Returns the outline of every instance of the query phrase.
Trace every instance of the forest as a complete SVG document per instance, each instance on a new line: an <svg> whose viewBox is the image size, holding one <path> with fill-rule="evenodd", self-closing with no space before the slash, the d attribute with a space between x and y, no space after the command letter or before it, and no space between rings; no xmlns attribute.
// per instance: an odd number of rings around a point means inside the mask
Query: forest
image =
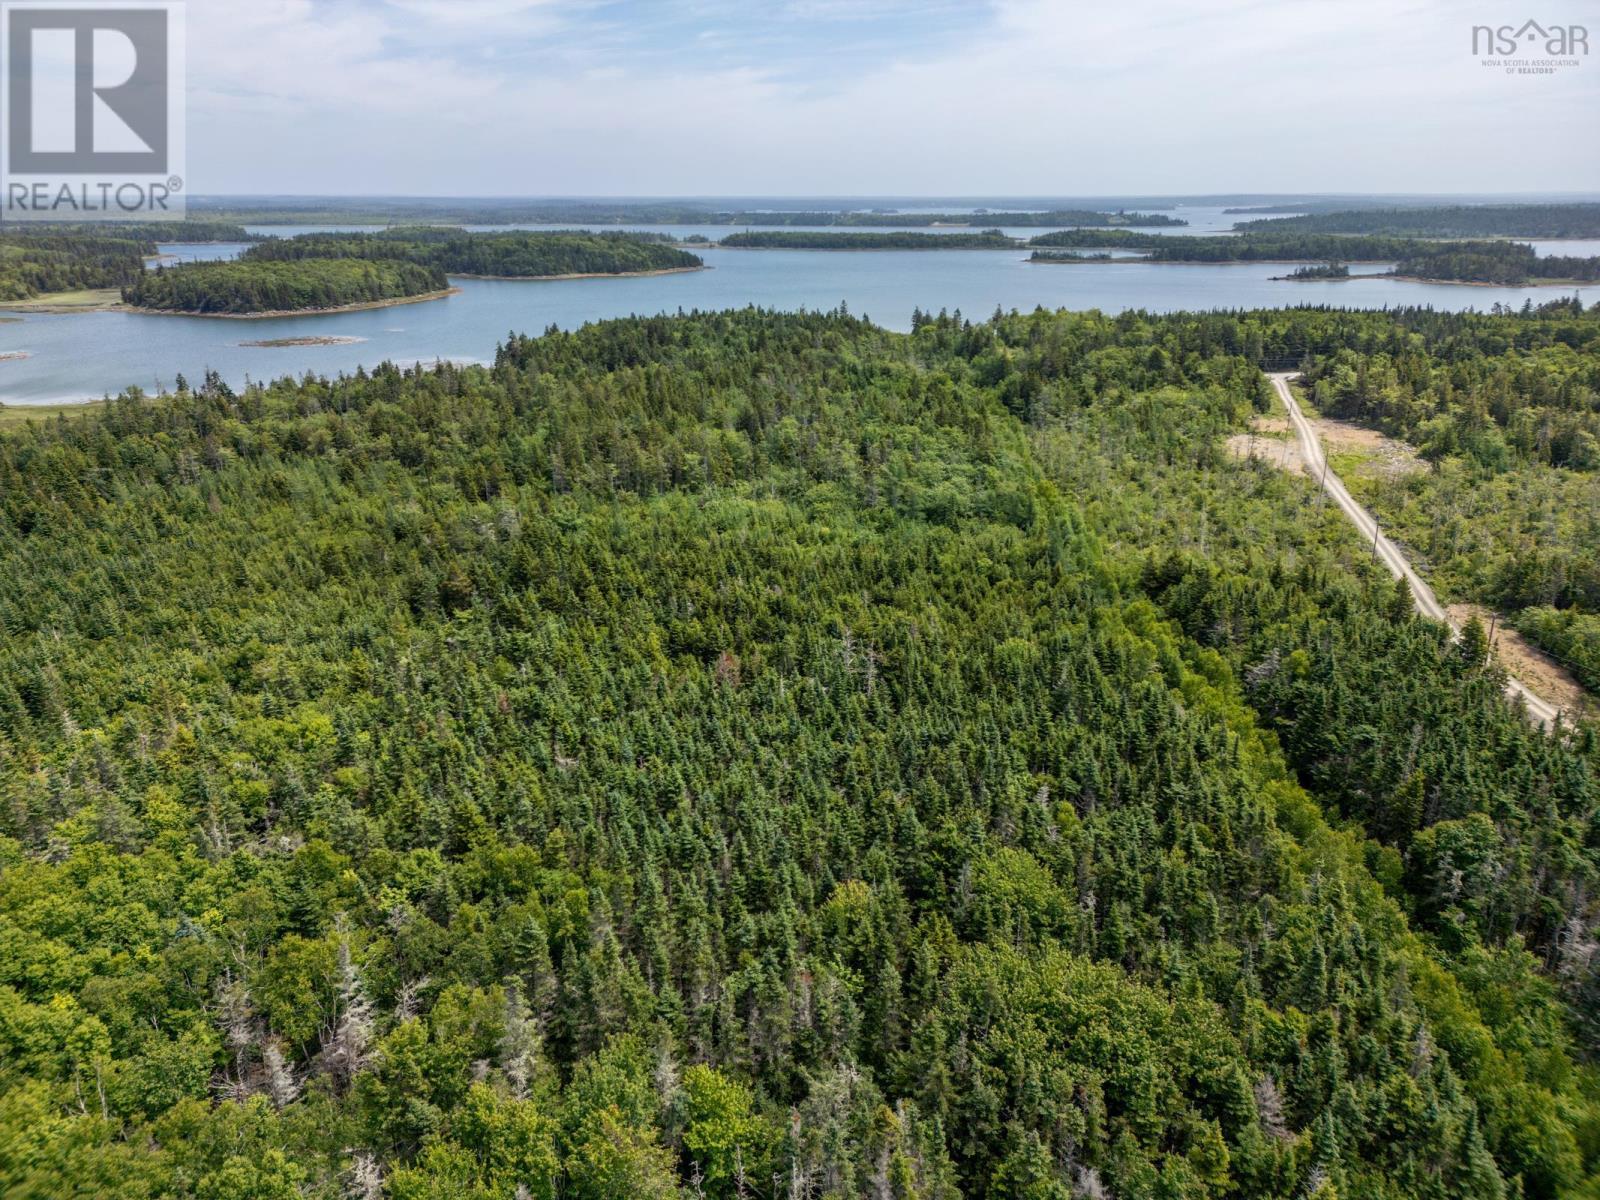
<svg viewBox="0 0 1600 1200"><path fill-rule="evenodd" d="M132 222L97 225L32 224L0 231L0 302L31 300L45 294L93 289L119 288L137 282L145 271L145 260L158 254L158 244L248 241L253 237L240 227L205 221Z"/></svg>
<svg viewBox="0 0 1600 1200"><path fill-rule="evenodd" d="M156 254L156 245L136 236L127 236L117 232L43 232L9 229L0 233L0 301L26 301L48 293L119 287L137 280L145 271L145 257Z"/></svg>
<svg viewBox="0 0 1600 1200"><path fill-rule="evenodd" d="M1258 261L1395 262L1394 275L1412 279L1509 285L1600 281L1600 257L1540 256L1532 245L1502 241L1433 241L1403 237L1324 233L1277 233L1264 228L1278 222L1263 222L1263 231L1230 236L1166 236L1128 231L1064 230L1036 236L1027 244L1048 249L1034 251L1034 262L1074 261L1074 256L1053 255L1048 248L1080 247L1145 251L1144 260L1154 262L1212 263Z"/></svg>
<svg viewBox="0 0 1600 1200"><path fill-rule="evenodd" d="M5 1195L245 1198L882 1198L1562 1198L1600 1195L1600 778L1594 729L1545 734L1505 702L1478 630L1459 645L1421 619L1309 482L1227 454L1223 442L1270 403L1261 366L1393 353L1443 385L1520 366L1556 396L1592 366L1600 311L1487 315L1309 310L1199 314L919 314L907 336L837 313L736 312L622 320L506 341L491 367L394 368L232 389L215 377L0 434L0 1184Z"/></svg>
<svg viewBox="0 0 1600 1200"><path fill-rule="evenodd" d="M656 236L615 233L470 233L445 227L407 228L369 234L323 233L260 240L234 261L190 264L143 273L124 287L124 301L145 310L221 315L334 309L444 292L450 274L502 278L552 278L588 274L631 274L699 268L702 260Z"/></svg>
<svg viewBox="0 0 1600 1200"><path fill-rule="evenodd" d="M731 248L829 250L925 250L1014 249L1018 243L999 229L994 228L972 233L877 232L787 231L743 232L724 236L718 244Z"/></svg>
<svg viewBox="0 0 1600 1200"><path fill-rule="evenodd" d="M395 260L364 261L321 258L289 262L248 260L192 263L146 271L122 289L124 303L143 310L202 315L246 315L276 312L324 311L442 293L450 286L443 272L436 268Z"/></svg>
<svg viewBox="0 0 1600 1200"><path fill-rule="evenodd" d="M61 234L90 235L97 234L137 240L151 244L185 244L248 243L259 239L239 224L202 219L143 222L121 221L103 223L31 224L27 228Z"/></svg>
<svg viewBox="0 0 1600 1200"><path fill-rule="evenodd" d="M1186 220L1159 213L1084 210L1002 211L979 209L973 212L939 213L876 210L869 212L765 211L718 214L706 223L763 226L775 225L896 227L945 225L952 226L976 225L1016 227L1065 226L1098 227L1180 227L1189 225Z"/></svg>
<svg viewBox="0 0 1600 1200"><path fill-rule="evenodd" d="M1547 282L1600 282L1600 257L1540 256L1532 245L1504 241L1424 242L1413 243L1396 262L1394 274L1404 277L1512 285Z"/></svg>
<svg viewBox="0 0 1600 1200"><path fill-rule="evenodd" d="M1349 268L1347 264L1330 262L1330 263L1299 266L1282 278L1293 280L1305 280L1309 281L1350 279Z"/></svg>
<svg viewBox="0 0 1600 1200"><path fill-rule="evenodd" d="M1450 598L1478 601L1510 613L1518 629L1568 665L1589 688L1600 690L1600 414L1600 323L1570 298L1511 315L1400 313L1388 329L1380 318L1347 314L1338 323L1367 328L1342 335L1343 347L1313 356L1307 375L1310 398L1322 413L1376 427L1416 447L1429 469L1369 481L1360 490L1395 536L1415 552Z"/></svg>
<svg viewBox="0 0 1600 1200"><path fill-rule="evenodd" d="M1034 250L1028 260L1035 263L1048 264L1057 263L1061 264L1116 261L1117 256L1108 251L1072 251Z"/></svg>
<svg viewBox="0 0 1600 1200"><path fill-rule="evenodd" d="M1600 613L1580 611L1574 608L1560 609L1542 605L1526 607L1515 613L1513 620L1518 630L1570 668L1579 681L1593 694L1600 695Z"/></svg>
<svg viewBox="0 0 1600 1200"><path fill-rule="evenodd" d="M1565 204L1496 204L1401 208L1380 208L1316 213L1238 222L1234 228L1242 233L1304 232L1309 233L1372 234L1440 238L1522 237L1547 239L1600 237L1600 203L1569 203Z"/></svg>
<svg viewBox="0 0 1600 1200"><path fill-rule="evenodd" d="M670 244L660 235L623 233L535 232L475 233L442 227L410 227L369 234L331 233L304 234L290 239L267 239L250 248L242 258L248 262L272 262L319 258L352 258L407 261L455 275L507 278L552 278L576 275L619 275L696 269L704 265L700 258Z"/></svg>

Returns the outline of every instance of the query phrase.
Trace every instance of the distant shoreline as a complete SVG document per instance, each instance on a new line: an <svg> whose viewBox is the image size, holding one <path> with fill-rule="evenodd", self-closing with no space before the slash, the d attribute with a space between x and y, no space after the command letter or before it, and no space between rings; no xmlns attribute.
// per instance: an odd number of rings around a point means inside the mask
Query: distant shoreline
<svg viewBox="0 0 1600 1200"><path fill-rule="evenodd" d="M1432 284L1479 287L1517 288L1526 287L1560 287L1567 288L1600 287L1600 280L1583 281L1538 279L1517 283L1498 283L1486 281L1443 279L1400 275L1391 273L1365 277Z"/></svg>
<svg viewBox="0 0 1600 1200"><path fill-rule="evenodd" d="M971 251L1008 252L1024 248L1024 243L1015 239L1011 246L985 245L981 246L959 245L944 247L929 245L901 246L840 246L728 245L718 242L699 248L757 252L777 251L783 250L812 253L858 253L950 251ZM942 235L928 235L934 237Z"/></svg>
<svg viewBox="0 0 1600 1200"><path fill-rule="evenodd" d="M1513 283L1421 277L1388 272L1355 274L1335 277L1318 277L1272 276L1268 281L1319 282L1339 282L1361 279L1379 279L1429 284L1505 288L1534 287L1558 287L1569 288L1600 287L1600 280L1587 281L1542 279ZM1285 265L1308 263L1303 259L1274 260L1262 259L1213 261L1151 259L1147 257L1093 258L1048 257L1038 258L1031 257L1023 261L1036 265L1062 265L1079 266L1141 263L1163 267L1236 267L1258 265ZM1392 260L1367 260L1353 259L1347 261L1354 265L1372 265Z"/></svg>
<svg viewBox="0 0 1600 1200"><path fill-rule="evenodd" d="M524 276L489 275L468 273L448 272L449 278L479 281L534 282L590 279L634 278L698 272L711 269L708 265L703 264L698 266L663 268L640 271L571 273L565 274Z"/></svg>
<svg viewBox="0 0 1600 1200"><path fill-rule="evenodd" d="M1240 259L1218 260L1181 260L1157 259L1144 256L1130 256L1105 259L1056 257L1029 258L1024 261L1040 265L1096 265L1141 263L1165 267L1223 267L1265 265L1315 265L1313 260L1303 259ZM1389 259L1372 260L1350 259L1344 261L1357 265L1373 265L1393 261ZM1380 275L1359 277L1379 278L1392 276Z"/></svg>

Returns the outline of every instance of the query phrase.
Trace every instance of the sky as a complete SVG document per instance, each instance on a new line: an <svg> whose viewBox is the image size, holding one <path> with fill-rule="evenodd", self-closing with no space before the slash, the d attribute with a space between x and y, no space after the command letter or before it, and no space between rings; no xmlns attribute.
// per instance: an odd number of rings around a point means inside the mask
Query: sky
<svg viewBox="0 0 1600 1200"><path fill-rule="evenodd" d="M1600 4L1586 0L668 0L188 0L188 174L191 193L488 196L1106 195L1229 192L1600 192L1600 55L1548 75L1515 75L1472 54L1473 25L1586 24L1600 47Z"/></svg>

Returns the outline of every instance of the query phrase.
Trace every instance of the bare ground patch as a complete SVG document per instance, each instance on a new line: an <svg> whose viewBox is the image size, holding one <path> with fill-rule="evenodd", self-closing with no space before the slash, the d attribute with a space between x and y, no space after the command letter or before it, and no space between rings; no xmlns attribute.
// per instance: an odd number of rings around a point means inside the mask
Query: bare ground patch
<svg viewBox="0 0 1600 1200"><path fill-rule="evenodd" d="M1491 610L1481 605L1455 604L1447 608L1452 621L1461 626L1476 617L1487 631L1494 622L1494 648L1496 656L1507 672L1527 686L1536 695L1570 713L1593 718L1600 715L1600 707L1563 666L1524 637L1501 618L1497 620Z"/></svg>
<svg viewBox="0 0 1600 1200"><path fill-rule="evenodd" d="M1235 457L1242 459L1255 458L1296 474L1305 474L1305 464L1298 440L1290 430L1288 420L1283 417L1257 417L1252 422L1250 432L1231 436L1226 443L1226 450Z"/></svg>
<svg viewBox="0 0 1600 1200"><path fill-rule="evenodd" d="M1327 452L1335 456L1350 456L1359 460L1359 473L1371 477L1394 478L1426 470L1426 465L1410 445L1387 436L1378 431L1336 419L1320 418L1312 422Z"/></svg>
<svg viewBox="0 0 1600 1200"><path fill-rule="evenodd" d="M1315 417L1311 422L1327 455L1341 460L1335 468L1347 475L1354 459L1356 477L1397 477L1427 468L1410 446L1373 430L1344 421ZM1254 419L1249 433L1233 435L1226 443L1229 452L1238 458L1255 457L1296 474L1306 474L1306 465L1298 440L1285 417L1265 416Z"/></svg>

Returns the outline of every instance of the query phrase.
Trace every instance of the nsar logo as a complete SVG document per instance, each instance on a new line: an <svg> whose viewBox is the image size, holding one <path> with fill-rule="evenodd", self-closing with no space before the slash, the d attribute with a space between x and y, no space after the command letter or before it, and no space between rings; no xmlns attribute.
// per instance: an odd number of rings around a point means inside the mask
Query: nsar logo
<svg viewBox="0 0 1600 1200"><path fill-rule="evenodd" d="M1497 26L1477 25L1472 27L1472 54L1482 56L1482 66L1503 69L1504 73L1515 75L1551 75L1562 69L1578 67L1589 52L1587 27L1580 25L1542 24L1530 19L1520 25L1508 24Z"/></svg>

